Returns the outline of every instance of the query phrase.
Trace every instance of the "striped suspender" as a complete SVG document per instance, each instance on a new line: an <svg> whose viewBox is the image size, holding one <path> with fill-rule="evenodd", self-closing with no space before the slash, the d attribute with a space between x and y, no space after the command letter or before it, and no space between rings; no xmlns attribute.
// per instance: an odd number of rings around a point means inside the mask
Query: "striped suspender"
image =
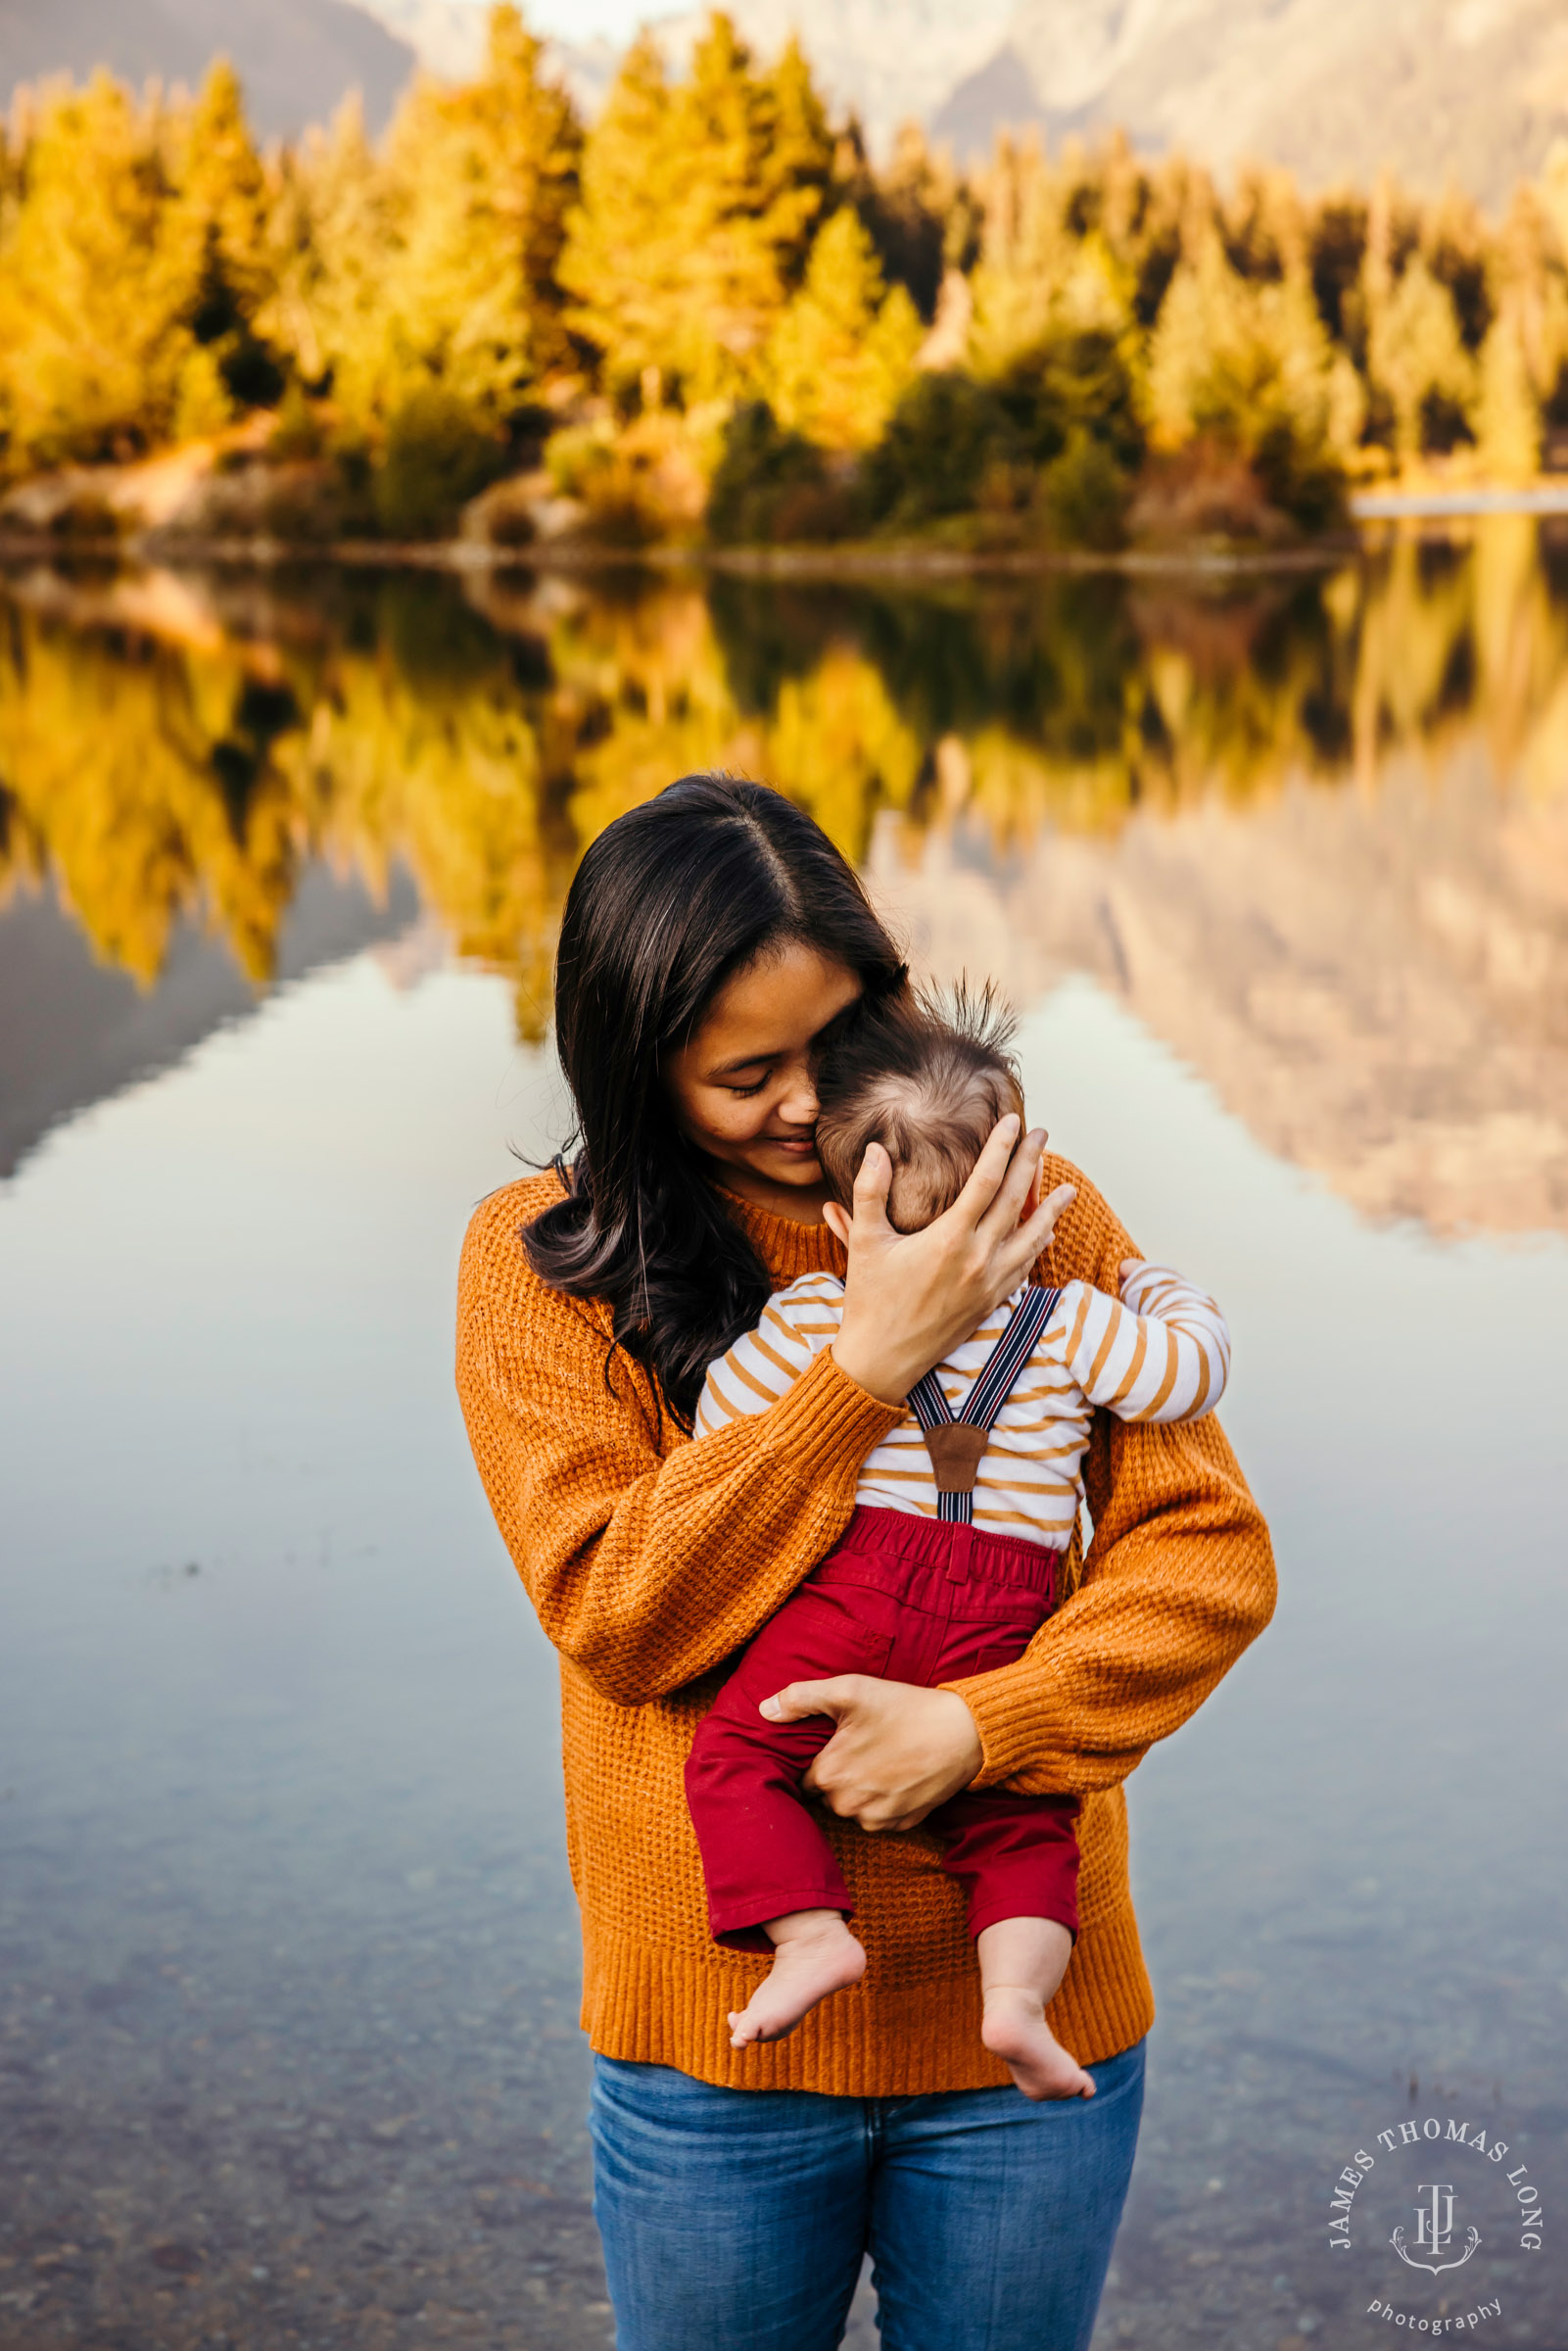
<svg viewBox="0 0 1568 2351"><path fill-rule="evenodd" d="M989 1358L971 1387L958 1415L953 1414L934 1369L924 1375L907 1399L925 1432L961 1426L988 1432L1025 1366L1059 1300L1060 1289L1030 1287L1025 1291ZM938 1447L929 1447L938 1474L938 1518L946 1522L974 1523L973 1471L969 1488L959 1491L942 1489Z"/></svg>

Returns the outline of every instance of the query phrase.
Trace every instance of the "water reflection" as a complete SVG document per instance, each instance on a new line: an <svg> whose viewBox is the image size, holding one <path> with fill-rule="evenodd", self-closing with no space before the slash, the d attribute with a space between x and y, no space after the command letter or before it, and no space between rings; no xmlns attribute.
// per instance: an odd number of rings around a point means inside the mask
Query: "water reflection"
<svg viewBox="0 0 1568 2351"><path fill-rule="evenodd" d="M387 580L24 576L12 582L0 677L0 888L14 899L47 879L101 960L150 986L192 925L217 936L253 984L272 978L302 875L324 868L377 901L403 872L458 955L510 975L521 1035L542 1034L558 906L581 848L605 822L681 771L715 764L768 777L805 802L946 963L989 961L1004 902L1022 1002L1064 969L1091 968L1212 1081L1261 1137L1374 1212L1506 1228L1563 1223L1568 1205L1568 546L1526 518L1497 518L1460 543L1398 539L1332 574L1233 580L1090 575L897 590L740 581Z"/></svg>
<svg viewBox="0 0 1568 2351"><path fill-rule="evenodd" d="M608 2333L586 2200L573 1918L560 1845L551 1665L483 1509L450 1390L451 1270L468 1204L560 1136L561 1110L538 1037L560 894L594 828L685 767L726 761L787 784L859 858L932 967L994 970L1022 1003L1028 1096L1151 1247L1189 1264L1224 1297L1239 1338L1228 1422L1277 1532L1285 1595L1274 1633L1132 1784L1135 1874L1161 2006L1145 2149L1099 2341L1150 2351L1293 2351L1380 2339L1325 2249L1327 2184L1350 2149L1433 2097L1505 2123L1541 2178L1565 2113L1560 1850L1561 1333L1568 1316L1568 669L1561 553L1507 522L1451 547L1392 543L1337 574L1182 588L1166 577L873 589L678 582L16 579L0 669L6 902L0 917L0 1577L9 1637L0 1651L0 2336L9 2351L478 2345L585 2351ZM1492 2340L1543 2345L1562 2305L1560 2263L1519 2276L1489 2238L1477 2268L1505 2305Z"/></svg>

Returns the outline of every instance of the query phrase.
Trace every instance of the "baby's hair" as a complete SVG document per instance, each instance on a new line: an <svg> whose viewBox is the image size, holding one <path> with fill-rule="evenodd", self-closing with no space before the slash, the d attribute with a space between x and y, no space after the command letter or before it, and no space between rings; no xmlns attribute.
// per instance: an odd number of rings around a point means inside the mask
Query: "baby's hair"
<svg viewBox="0 0 1568 2351"><path fill-rule="evenodd" d="M1016 1021L990 984L975 991L962 982L948 995L923 990L913 1002L868 1011L825 1055L817 1076L819 1110L816 1134L820 1163L832 1195L847 1207L867 1145L878 1141L894 1163L887 1214L897 1230L919 1230L954 1204L996 1122L1011 1111L1022 1115L1022 1089L1011 1046Z"/></svg>

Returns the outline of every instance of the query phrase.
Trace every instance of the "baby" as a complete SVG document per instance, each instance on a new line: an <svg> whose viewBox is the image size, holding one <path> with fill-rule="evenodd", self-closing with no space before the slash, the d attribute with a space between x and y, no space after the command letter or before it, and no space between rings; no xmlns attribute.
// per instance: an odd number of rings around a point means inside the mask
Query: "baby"
<svg viewBox="0 0 1568 2351"><path fill-rule="evenodd" d="M789 1682L858 1672L934 1688L1015 1662L1053 1610L1082 1494L1080 1470L1094 1406L1132 1421L1197 1419L1215 1406L1228 1374L1229 1333L1216 1306L1166 1269L1127 1260L1120 1302L1085 1282L1021 1288L913 1390L905 1417L864 1460L851 1521L833 1550L755 1636L698 1731L687 1767L687 1794L703 1862L712 1934L731 1948L773 1951L773 1969L730 2023L734 2047L786 2035L820 1999L860 1980L866 1955L847 1924L853 1906L828 1839L800 1792L804 1772L835 1727L828 1717L771 1722L759 1708ZM818 1154L832 1193L847 1206L866 1146L879 1141L893 1161L888 1216L900 1231L919 1230L953 1205L998 1119L1023 1108L1005 1019L960 995L954 1006L866 1020L819 1073ZM1077 1930L1075 1799L1002 1791L962 1791L925 1822L944 1841L943 1865L963 1886L983 1989L982 2039L1030 2099L1094 2095L1094 2083L1052 2035L1045 2012L1066 1971ZM844 1289L835 1276L816 1271L772 1296L759 1323L711 1366L694 1421L697 1439L781 1397L839 1329Z"/></svg>

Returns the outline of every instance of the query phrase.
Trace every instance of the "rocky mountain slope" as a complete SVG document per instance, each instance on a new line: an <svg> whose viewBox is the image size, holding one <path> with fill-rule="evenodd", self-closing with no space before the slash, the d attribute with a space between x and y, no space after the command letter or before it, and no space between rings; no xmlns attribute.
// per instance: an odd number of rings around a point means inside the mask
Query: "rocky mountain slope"
<svg viewBox="0 0 1568 2351"><path fill-rule="evenodd" d="M196 84L215 53L227 54L243 76L252 120L263 135L295 135L309 121L326 120L351 87L360 90L371 124L383 122L414 64L414 51L369 12L345 0L0 0L0 105L9 106L15 88L67 71L81 78L101 65L137 87L149 77Z"/></svg>
<svg viewBox="0 0 1568 2351"><path fill-rule="evenodd" d="M1435 192L1449 178L1494 206L1504 204L1518 177L1539 171L1555 138L1568 137L1568 13L1554 0L977 0L961 12L941 0L730 0L731 12L756 48L771 55L795 31L835 106L857 112L875 147L885 149L900 122L915 118L966 159L987 153L999 129L1038 125L1049 138L1121 125L1149 153L1179 146L1222 169L1254 157L1289 168L1310 185L1369 180L1388 163L1413 187ZM476 47L482 12L465 0L362 0L441 72ZM556 52L580 99L592 111L614 70L609 44L559 43ZM701 7L654 15L667 53L679 63L704 13Z"/></svg>
<svg viewBox="0 0 1568 2351"><path fill-rule="evenodd" d="M797 31L832 103L858 112L875 147L885 150L899 122L915 118L966 159L986 153L999 129L1036 124L1051 138L1121 125L1146 152L1178 146L1223 169L1251 157L1290 168L1311 185L1369 179L1387 163L1414 187L1435 191L1450 178L1497 207L1568 132L1568 12L1554 0L976 0L960 12L943 0L729 0L745 35L766 54ZM483 41L485 10L471 0L0 0L0 100L21 80L102 62L135 81L151 73L193 80L217 48L234 57L262 131L286 132L328 116L350 86L361 88L372 122L383 121L416 56L438 72L458 76L474 70ZM561 39L550 48L586 112L597 108L617 63L608 42ZM672 60L681 61L704 10L649 10Z"/></svg>
<svg viewBox="0 0 1568 2351"><path fill-rule="evenodd" d="M1178 145L1220 167L1252 156L1288 167L1311 184L1369 178L1386 163L1412 185L1436 192L1449 178L1493 204L1503 203L1518 177L1538 171L1553 140L1568 134L1568 15L1552 0L1020 0L997 51L935 112L931 126L964 153L984 150L1001 123L1028 118L1057 133L1123 124L1138 146L1156 151Z"/></svg>

